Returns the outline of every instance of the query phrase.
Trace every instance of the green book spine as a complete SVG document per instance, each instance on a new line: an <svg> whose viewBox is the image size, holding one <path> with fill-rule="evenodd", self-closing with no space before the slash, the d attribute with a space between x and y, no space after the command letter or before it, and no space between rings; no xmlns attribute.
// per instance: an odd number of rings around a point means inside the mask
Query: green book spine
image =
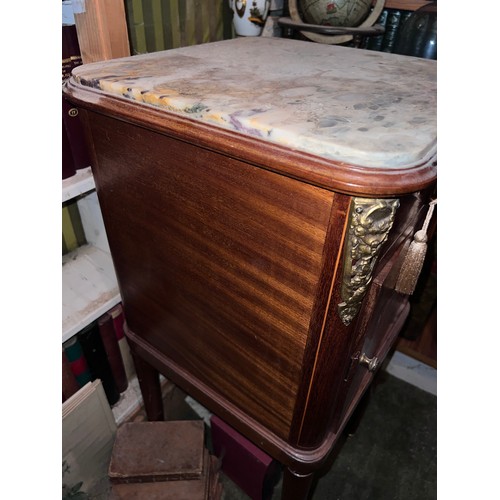
<svg viewBox="0 0 500 500"><path fill-rule="evenodd" d="M81 346L76 336L63 343L63 348L70 365L70 367L80 387L82 387L92 380L90 371Z"/></svg>
<svg viewBox="0 0 500 500"><path fill-rule="evenodd" d="M67 205L62 205L62 228L63 250L63 254L70 252L74 250L78 247L78 243L72 223L70 213Z"/></svg>
<svg viewBox="0 0 500 500"><path fill-rule="evenodd" d="M417 56L429 59L437 60L437 16L429 16L427 27L423 40L421 44L418 48Z"/></svg>
<svg viewBox="0 0 500 500"><path fill-rule="evenodd" d="M82 222L80 213L77 202L75 201L72 203L68 204L68 208L69 214L78 246L85 245L87 242L84 229Z"/></svg>
<svg viewBox="0 0 500 500"><path fill-rule="evenodd" d="M389 10L385 27L386 30L383 38L380 50L384 52L393 52L394 47L397 35L398 28L400 24L401 16L401 10Z"/></svg>
<svg viewBox="0 0 500 500"><path fill-rule="evenodd" d="M70 252L87 243L86 237L77 203L75 200L63 204L62 209L62 228L63 250L63 254Z"/></svg>
<svg viewBox="0 0 500 500"><path fill-rule="evenodd" d="M375 36L369 38L366 45L366 49L371 50L380 51L384 37L384 34ZM387 22L388 14L388 10L384 9L381 13L375 24L377 24L385 28Z"/></svg>

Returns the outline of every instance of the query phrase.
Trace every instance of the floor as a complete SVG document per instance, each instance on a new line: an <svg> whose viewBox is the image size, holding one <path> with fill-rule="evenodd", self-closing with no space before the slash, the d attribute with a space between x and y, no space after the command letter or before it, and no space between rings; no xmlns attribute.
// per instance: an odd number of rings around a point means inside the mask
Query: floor
<svg viewBox="0 0 500 500"><path fill-rule="evenodd" d="M345 432L337 448L318 475L310 500L432 500L437 498L437 441L436 352L436 312L432 309L421 335L413 340L410 335L401 339L391 361L379 371L373 383L356 431L350 434ZM164 386L164 407L166 420L208 419L205 410L178 388L166 380ZM222 474L221 479L224 487L223 500L251 500L230 478ZM110 485L100 484L100 495L90 495L89 500L106 500ZM277 476L272 495L268 500L279 500L281 493L281 477ZM141 410L131 418L135 421L145 420L145 412ZM210 427L206 426L207 447L211 449ZM411 361L405 365L404 359Z"/></svg>
<svg viewBox="0 0 500 500"><path fill-rule="evenodd" d="M381 370L373 386L366 406L355 433L351 435L346 433L335 454L320 473L310 500L431 500L437 498L436 471L437 467L436 450L436 397ZM182 391L174 386L169 386L164 393L166 420L201 418ZM222 475L224 490L223 500L250 500L228 477ZM278 477L271 500L280 500L282 478ZM134 417L135 422L146 418L141 412ZM207 426L207 446L210 450L210 430Z"/></svg>

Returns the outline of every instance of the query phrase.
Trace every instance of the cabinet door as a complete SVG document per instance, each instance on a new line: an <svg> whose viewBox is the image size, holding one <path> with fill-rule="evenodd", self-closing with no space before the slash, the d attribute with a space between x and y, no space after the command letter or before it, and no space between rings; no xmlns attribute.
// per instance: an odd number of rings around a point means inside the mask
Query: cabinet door
<svg viewBox="0 0 500 500"><path fill-rule="evenodd" d="M338 427L353 403L356 403L370 382L386 356L405 322L410 308L407 296L396 292L394 288L394 277L397 266L391 260L375 277L371 286L362 311L356 338L351 350L350 363L344 381L343 393L344 397L343 409L337 416L334 427ZM393 260L398 260L396 255Z"/></svg>
<svg viewBox="0 0 500 500"><path fill-rule="evenodd" d="M409 312L409 297L394 290L406 251L425 213L424 196L417 193L401 198L396 218L388 239L380 254L370 286L359 313L349 353L350 360L345 373L343 385L340 392L338 406L343 409L334 416L334 428L338 428L351 407L359 398L370 382L376 370L387 355L404 324Z"/></svg>

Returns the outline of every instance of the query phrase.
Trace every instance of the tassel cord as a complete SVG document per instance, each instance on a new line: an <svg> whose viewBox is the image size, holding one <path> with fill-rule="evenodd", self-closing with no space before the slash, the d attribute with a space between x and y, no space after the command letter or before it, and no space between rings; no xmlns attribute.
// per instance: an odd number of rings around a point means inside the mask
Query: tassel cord
<svg viewBox="0 0 500 500"><path fill-rule="evenodd" d="M398 292L410 295L414 292L423 264L427 248L427 235L428 227L433 216L434 208L437 203L437 199L430 201L428 211L425 220L421 229L415 233L413 240L405 257L395 288Z"/></svg>

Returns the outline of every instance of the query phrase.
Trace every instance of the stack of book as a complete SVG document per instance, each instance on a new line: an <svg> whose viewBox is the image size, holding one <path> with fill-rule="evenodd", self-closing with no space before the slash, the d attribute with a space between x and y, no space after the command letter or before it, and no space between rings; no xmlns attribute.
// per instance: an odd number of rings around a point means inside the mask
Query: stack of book
<svg viewBox="0 0 500 500"><path fill-rule="evenodd" d="M222 493L222 486L219 480L218 459L209 453L204 444L204 424L202 420L190 420L186 421L132 422L123 424L117 431L112 451L108 474L111 485L111 500L128 500L142 498L148 498L162 500L177 500L181 499L200 500L220 500Z"/></svg>
<svg viewBox="0 0 500 500"><path fill-rule="evenodd" d="M384 9L375 23L385 28L385 32L381 35L365 38L360 47L365 49L433 59L437 59L437 15L429 6L428 11L413 11L393 9Z"/></svg>
<svg viewBox="0 0 500 500"><path fill-rule="evenodd" d="M122 305L118 304L63 344L62 384L63 402L89 382L98 379L102 381L105 393L110 406L117 403L121 394L127 389L129 381L134 375L133 363L126 338L123 333L124 317Z"/></svg>

